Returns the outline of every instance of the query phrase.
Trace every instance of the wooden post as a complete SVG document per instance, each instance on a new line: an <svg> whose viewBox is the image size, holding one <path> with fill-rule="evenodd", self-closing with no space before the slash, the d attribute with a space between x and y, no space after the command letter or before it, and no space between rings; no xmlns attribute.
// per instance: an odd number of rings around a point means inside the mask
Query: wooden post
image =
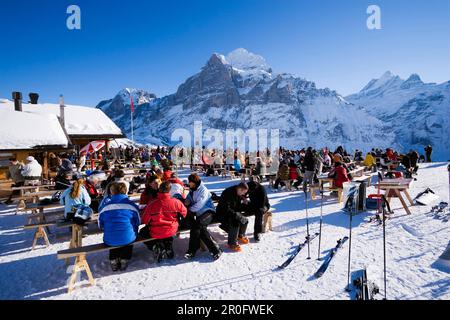
<svg viewBox="0 0 450 320"><path fill-rule="evenodd" d="M45 242L47 247L50 245L48 237L44 227L42 226L38 226L35 233L32 248L33 251L35 247L39 238L43 238Z"/></svg>
<svg viewBox="0 0 450 320"><path fill-rule="evenodd" d="M71 239L69 245L69 249L80 247L79 246L78 234L79 235L76 223L71 226ZM70 261L70 258L66 258L65 260L65 264L68 265Z"/></svg>
<svg viewBox="0 0 450 320"><path fill-rule="evenodd" d="M76 259L73 268L68 287L68 293L70 294L73 290L75 285L76 279L78 272L80 272L85 271L88 277L89 283L93 286L95 285L95 281L92 274L89 266L86 260L86 256L85 254L81 254L76 257Z"/></svg>
<svg viewBox="0 0 450 320"><path fill-rule="evenodd" d="M48 158L48 152L44 152L43 155L43 175L44 179L49 179L49 175Z"/></svg>
<svg viewBox="0 0 450 320"><path fill-rule="evenodd" d="M105 140L105 152L104 159L105 161L110 159L108 159L108 154L110 150L110 140Z"/></svg>

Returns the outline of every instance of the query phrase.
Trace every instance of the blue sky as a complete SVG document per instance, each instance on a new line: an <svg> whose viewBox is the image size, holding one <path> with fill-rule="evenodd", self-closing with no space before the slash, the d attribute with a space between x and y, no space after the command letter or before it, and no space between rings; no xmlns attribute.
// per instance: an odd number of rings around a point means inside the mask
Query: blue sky
<svg viewBox="0 0 450 320"><path fill-rule="evenodd" d="M57 102L60 92L66 96L66 103L96 105L100 100L111 98L123 87L141 88L161 96L175 92L179 84L199 70L214 51L225 54L240 46L264 56L275 72L290 72L316 82L319 87L328 87L345 95L359 90L371 79L379 76L387 70L406 78L412 73L419 73L426 82L442 82L450 80L450 1L446 0L342 0L338 1L312 0L198 0L130 1L98 0L94 1L76 0L0 1L0 98L10 98L13 90L20 90L26 95L32 91L40 93L42 102ZM368 30L366 26L366 9L371 3L381 6L382 30ZM70 31L66 27L66 9L72 3L81 7L81 30Z"/></svg>

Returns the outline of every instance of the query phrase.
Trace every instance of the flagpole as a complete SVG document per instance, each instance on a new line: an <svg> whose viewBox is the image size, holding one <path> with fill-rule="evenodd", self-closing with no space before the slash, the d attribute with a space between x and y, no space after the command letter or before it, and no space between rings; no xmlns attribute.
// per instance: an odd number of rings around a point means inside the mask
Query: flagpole
<svg viewBox="0 0 450 320"><path fill-rule="evenodd" d="M133 120L134 106L134 102L133 100L131 90L130 93L130 109L131 127L131 139L134 143L134 127Z"/></svg>
<svg viewBox="0 0 450 320"><path fill-rule="evenodd" d="M131 122L131 138L133 139L131 139L134 143L134 132L133 117L133 112L134 111L130 110Z"/></svg>

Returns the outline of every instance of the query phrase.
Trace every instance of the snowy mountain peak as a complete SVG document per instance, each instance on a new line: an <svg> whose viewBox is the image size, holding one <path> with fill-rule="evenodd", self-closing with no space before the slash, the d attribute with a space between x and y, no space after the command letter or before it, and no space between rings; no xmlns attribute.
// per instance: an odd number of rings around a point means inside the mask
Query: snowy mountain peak
<svg viewBox="0 0 450 320"><path fill-rule="evenodd" d="M382 81L386 81L396 76L390 71L387 71L377 80Z"/></svg>
<svg viewBox="0 0 450 320"><path fill-rule="evenodd" d="M414 74L411 75L406 81L406 82L423 83L423 82L420 77L419 75L414 73Z"/></svg>
<svg viewBox="0 0 450 320"><path fill-rule="evenodd" d="M116 97L122 99L125 104L129 104L130 102L130 95L135 103L138 104L148 103L152 100L156 98L156 95L153 94L141 89L131 88L124 88L117 93Z"/></svg>
<svg viewBox="0 0 450 320"><path fill-rule="evenodd" d="M247 50L243 48L238 48L229 53L226 57L226 61L233 67L237 69L244 70L263 70L269 72L270 68L266 61L262 56L252 53Z"/></svg>
<svg viewBox="0 0 450 320"><path fill-rule="evenodd" d="M207 64L210 65L214 65L219 63L220 64L227 64L227 61L224 55L217 53L213 53L209 60Z"/></svg>

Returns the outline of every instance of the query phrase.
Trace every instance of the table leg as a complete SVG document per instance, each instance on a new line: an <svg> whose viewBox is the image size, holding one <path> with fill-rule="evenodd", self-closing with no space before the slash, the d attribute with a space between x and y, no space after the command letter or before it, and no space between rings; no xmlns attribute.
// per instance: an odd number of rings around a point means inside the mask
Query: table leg
<svg viewBox="0 0 450 320"><path fill-rule="evenodd" d="M402 196L400 191L397 189L395 189L395 192L399 198L399 199L401 202L404 208L408 215L412 214L411 213L407 205Z"/></svg>
<svg viewBox="0 0 450 320"><path fill-rule="evenodd" d="M77 248L82 247L82 226L76 225L77 233Z"/></svg>
<svg viewBox="0 0 450 320"><path fill-rule="evenodd" d="M391 203L391 197L389 196L391 189L387 188L385 191L386 200L390 205Z"/></svg>
<svg viewBox="0 0 450 320"><path fill-rule="evenodd" d="M71 239L69 245L69 249L76 248L77 244L77 234L76 229L72 224L71 228L71 232L72 234ZM65 260L65 264L68 265L70 261L70 258L66 258Z"/></svg>
<svg viewBox="0 0 450 320"><path fill-rule="evenodd" d="M411 206L414 206L414 204L413 200L410 195L407 189L404 190L405 195L409 202L410 202Z"/></svg>
<svg viewBox="0 0 450 320"><path fill-rule="evenodd" d="M47 222L45 216L44 212L44 208L40 208L39 211L40 220L45 223ZM48 233L48 234L52 234L48 226L45 227Z"/></svg>

